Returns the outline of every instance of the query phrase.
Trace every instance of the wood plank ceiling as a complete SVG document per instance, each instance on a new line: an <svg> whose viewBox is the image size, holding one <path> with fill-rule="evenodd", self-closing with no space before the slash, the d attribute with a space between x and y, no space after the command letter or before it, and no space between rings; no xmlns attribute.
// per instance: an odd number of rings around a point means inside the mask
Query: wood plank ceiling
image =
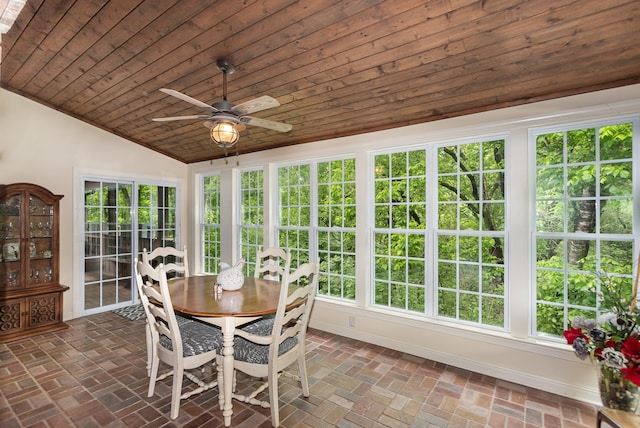
<svg viewBox="0 0 640 428"><path fill-rule="evenodd" d="M251 115L293 125L293 130L285 134L249 125L240 135L239 154L380 130L640 82L640 3L636 0L298 0L109 0L29 0L10 31L2 37L0 80L2 87L186 163L224 157L224 151L211 143L201 120L154 123L150 118L205 113L202 109L157 90L163 87L174 89L209 104L222 99L222 75L216 66L216 59L227 58L237 68L228 80L228 99L237 104L265 94L278 99L282 106Z"/></svg>

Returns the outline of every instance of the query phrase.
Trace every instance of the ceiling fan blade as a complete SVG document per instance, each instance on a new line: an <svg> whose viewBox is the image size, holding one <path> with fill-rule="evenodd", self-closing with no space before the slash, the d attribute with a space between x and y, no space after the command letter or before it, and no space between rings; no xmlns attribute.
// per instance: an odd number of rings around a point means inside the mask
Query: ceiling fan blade
<svg viewBox="0 0 640 428"><path fill-rule="evenodd" d="M247 116L240 117L240 122L269 129L281 132L287 132L292 129L292 125L280 122L277 122L264 119Z"/></svg>
<svg viewBox="0 0 640 428"><path fill-rule="evenodd" d="M158 89L162 92L180 99L184 101L188 102L199 107L207 109L211 111L218 111L214 107L196 99L175 90L163 88Z"/></svg>
<svg viewBox="0 0 640 428"><path fill-rule="evenodd" d="M189 115L187 116L178 116L172 117L156 118L152 118L152 121L161 122L180 120L207 119L211 116L209 115Z"/></svg>
<svg viewBox="0 0 640 428"><path fill-rule="evenodd" d="M276 107L280 106L280 103L275 99L269 96L265 95L243 103L237 105L230 109L232 112L240 116Z"/></svg>

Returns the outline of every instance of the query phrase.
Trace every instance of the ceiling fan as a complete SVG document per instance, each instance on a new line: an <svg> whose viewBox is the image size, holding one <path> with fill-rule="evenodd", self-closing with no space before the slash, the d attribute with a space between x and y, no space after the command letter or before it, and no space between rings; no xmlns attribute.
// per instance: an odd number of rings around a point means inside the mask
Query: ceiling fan
<svg viewBox="0 0 640 428"><path fill-rule="evenodd" d="M227 74L232 74L235 70L233 65L225 59L218 59L216 65L223 74L223 99L210 105L175 90L164 88L158 89L162 92L207 110L208 114L155 118L151 119L158 122L199 119L204 120L204 126L210 129L210 136L217 145L225 150L235 145L239 138L239 132L245 129L245 124L261 127L280 132L287 132L292 129L292 125L249 116L248 114L280 106L277 100L269 96L262 96L237 105L227 100Z"/></svg>

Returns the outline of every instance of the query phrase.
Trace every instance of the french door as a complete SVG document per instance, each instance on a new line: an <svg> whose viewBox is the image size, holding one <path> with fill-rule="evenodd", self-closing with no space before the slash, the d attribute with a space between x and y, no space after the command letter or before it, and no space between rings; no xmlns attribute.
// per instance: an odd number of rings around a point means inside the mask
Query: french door
<svg viewBox="0 0 640 428"><path fill-rule="evenodd" d="M83 262L84 267L83 290L84 314L94 313L129 305L138 301L134 283L133 263L135 258L139 258L143 248L150 250L158 246L177 246L177 216L176 204L177 190L176 185L146 184L123 180L85 178L83 182L84 240L84 249Z"/></svg>

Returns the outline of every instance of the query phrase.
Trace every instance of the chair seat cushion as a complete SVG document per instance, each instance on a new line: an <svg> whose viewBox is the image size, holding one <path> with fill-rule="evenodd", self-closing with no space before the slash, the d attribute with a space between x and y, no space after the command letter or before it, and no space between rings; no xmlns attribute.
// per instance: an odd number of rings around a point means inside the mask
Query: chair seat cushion
<svg viewBox="0 0 640 428"><path fill-rule="evenodd" d="M268 359L269 345L260 345L238 336L234 337L234 357L236 360L256 364L268 364ZM265 317L241 327L241 330L253 334L263 336L267 336L272 333L274 321L274 317ZM291 337L281 343L278 354L281 355L287 352L297 345L297 337Z"/></svg>
<svg viewBox="0 0 640 428"><path fill-rule="evenodd" d="M186 323L193 322L194 320L190 318L185 317L177 314L175 314L176 319L177 323L179 326L184 324Z"/></svg>
<svg viewBox="0 0 640 428"><path fill-rule="evenodd" d="M223 336L220 328L202 322L181 317L177 318L180 332L182 337L183 347L183 356L187 357L214 350L220 354L223 346ZM165 336L160 336L160 342L163 347L172 350L172 344L170 339Z"/></svg>

